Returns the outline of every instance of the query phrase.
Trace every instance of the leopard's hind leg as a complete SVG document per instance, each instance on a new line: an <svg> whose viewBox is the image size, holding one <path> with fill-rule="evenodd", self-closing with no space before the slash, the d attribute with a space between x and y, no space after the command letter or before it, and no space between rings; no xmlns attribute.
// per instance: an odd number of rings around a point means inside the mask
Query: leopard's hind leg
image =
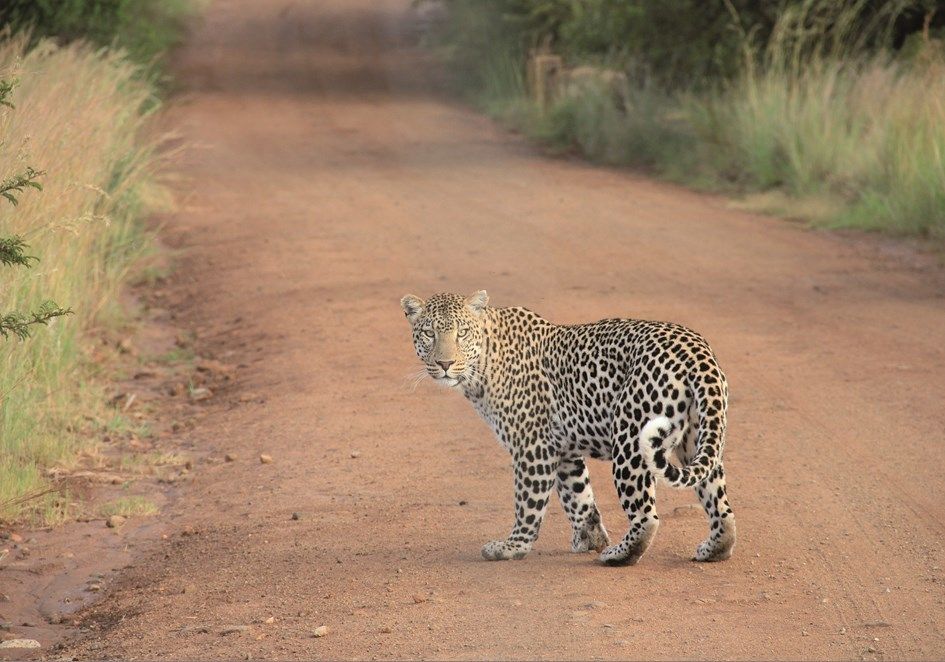
<svg viewBox="0 0 945 662"><path fill-rule="evenodd" d="M704 481L695 486L694 490L706 513L710 524L709 536L698 546L693 560L705 562L726 560L731 557L735 544L736 536L735 519L728 500L725 481L724 469L721 462ZM684 435L683 442L677 446L675 453L681 466L688 464L696 454L697 419L694 408L690 413L690 425Z"/></svg>
<svg viewBox="0 0 945 662"><path fill-rule="evenodd" d="M620 542L605 549L600 556L600 561L608 565L635 565L650 546L659 526L659 518L656 511L655 489L656 483L655 479L646 467L639 450L634 451L631 443L616 451L613 460L612 471L619 500L629 520L629 529Z"/></svg>
<svg viewBox="0 0 945 662"><path fill-rule="evenodd" d="M642 412L637 410L646 396L641 393L635 393L632 387L626 390L621 400L622 404L614 419L614 442L612 462L612 473L619 500L629 520L629 529L621 541L603 551L599 560L608 565L632 565L638 562L651 544L660 524L656 509L656 478L648 466L642 453L639 438L640 429L636 421L640 420Z"/></svg>
<svg viewBox="0 0 945 662"><path fill-rule="evenodd" d="M734 515L729 503L726 491L724 470L721 461L703 483L696 486L695 491L703 506L710 522L709 537L698 546L694 560L703 562L722 561L731 557L736 541L736 529Z"/></svg>

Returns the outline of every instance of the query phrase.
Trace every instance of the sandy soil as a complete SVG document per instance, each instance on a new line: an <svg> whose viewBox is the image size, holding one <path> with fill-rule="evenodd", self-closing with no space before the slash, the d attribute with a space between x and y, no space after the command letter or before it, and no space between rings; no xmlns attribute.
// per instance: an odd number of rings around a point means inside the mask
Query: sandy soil
<svg viewBox="0 0 945 662"><path fill-rule="evenodd" d="M245 365L234 391L208 402L208 414L185 439L215 459L231 452L236 461L206 463L159 521L169 537L140 544L101 602L81 615L88 633L57 653L87 659L388 658L941 658L945 653L944 501L945 281L941 270L885 253L881 240L854 240L732 210L724 200L575 161L549 159L472 111L433 92L434 68L416 47L417 22L406 0L217 0L177 61L185 91L167 118L192 147L182 167L192 190L166 230L167 241L184 249L169 295L180 317L197 330L199 354ZM535 552L522 562L490 563L479 559L480 544L505 535L511 522L511 480L507 457L461 397L425 382L412 392L405 377L419 369L398 302L402 294L489 289L495 305L525 305L562 324L616 316L676 320L707 334L729 376L733 395L726 465L741 538L732 561L707 566L689 561L707 526L692 493L661 490L662 528L647 557L636 568L602 568L592 555L570 555L568 525L559 507L551 507ZM618 536L624 527L605 463L591 468L606 524Z"/></svg>

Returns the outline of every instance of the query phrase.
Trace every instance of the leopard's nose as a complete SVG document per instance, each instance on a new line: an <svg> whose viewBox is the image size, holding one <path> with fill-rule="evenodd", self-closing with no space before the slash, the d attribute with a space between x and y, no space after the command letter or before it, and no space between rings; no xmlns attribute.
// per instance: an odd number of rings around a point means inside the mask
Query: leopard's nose
<svg viewBox="0 0 945 662"><path fill-rule="evenodd" d="M456 361L436 361L436 362L444 371L444 372L448 371L449 367L453 365Z"/></svg>

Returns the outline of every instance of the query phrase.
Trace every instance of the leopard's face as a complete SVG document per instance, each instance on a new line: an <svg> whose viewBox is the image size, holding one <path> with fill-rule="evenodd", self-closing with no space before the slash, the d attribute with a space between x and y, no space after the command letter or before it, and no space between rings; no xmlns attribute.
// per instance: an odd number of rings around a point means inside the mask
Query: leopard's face
<svg viewBox="0 0 945 662"><path fill-rule="evenodd" d="M406 316L411 325L414 345L418 356L424 364L429 375L438 382L451 387L459 386L473 376L483 351L484 337L483 326L485 308L488 302L486 291L480 291L469 297L452 294L438 294L425 301L411 295L405 296L401 302Z"/></svg>

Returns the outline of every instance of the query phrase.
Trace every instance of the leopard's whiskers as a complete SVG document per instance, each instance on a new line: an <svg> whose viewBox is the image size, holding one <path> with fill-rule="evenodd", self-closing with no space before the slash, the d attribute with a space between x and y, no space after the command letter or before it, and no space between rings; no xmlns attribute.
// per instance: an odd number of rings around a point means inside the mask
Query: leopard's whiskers
<svg viewBox="0 0 945 662"><path fill-rule="evenodd" d="M404 380L405 384L405 388L411 392L415 392L420 383L426 378L430 377L426 368L422 368L412 372L405 376Z"/></svg>

